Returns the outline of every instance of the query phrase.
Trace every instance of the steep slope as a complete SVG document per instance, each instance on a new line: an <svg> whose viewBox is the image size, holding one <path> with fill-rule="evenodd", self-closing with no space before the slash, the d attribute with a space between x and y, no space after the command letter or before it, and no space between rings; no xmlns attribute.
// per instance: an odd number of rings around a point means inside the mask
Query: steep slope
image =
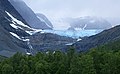
<svg viewBox="0 0 120 74"><path fill-rule="evenodd" d="M53 28L53 26L49 19L44 15L40 13L36 13L37 17L42 21L46 23L45 24L49 27Z"/></svg>
<svg viewBox="0 0 120 74"><path fill-rule="evenodd" d="M15 17L17 19L21 21L26 24L28 24L26 22L18 12L11 4L8 0L0 0L0 10L4 12L5 10Z"/></svg>
<svg viewBox="0 0 120 74"><path fill-rule="evenodd" d="M25 50L30 48L26 48L28 47L27 44L22 41L20 41L12 36L12 35L8 33L10 32L7 32L3 29L0 28L1 29L0 32L0 36L1 34L0 39L0 55L9 57L17 52L27 53L26 52Z"/></svg>
<svg viewBox="0 0 120 74"><path fill-rule="evenodd" d="M102 51L102 50L109 51L110 50L115 51L119 51L120 49L120 39L119 39L112 41L103 45L99 46L93 49L96 49Z"/></svg>
<svg viewBox="0 0 120 74"><path fill-rule="evenodd" d="M53 42L51 41L55 41L55 43L59 43L58 47L60 47L61 44L63 48L67 45L64 44L73 42L74 39L60 36L59 35L55 35L50 33L44 33L43 30L39 29L35 29L29 26L21 15L11 4L8 0L0 0L0 55L4 56L9 57L16 53L16 52L20 52L24 54L28 54L28 55L37 53L39 51L47 49L52 49L50 48L58 45L56 44L52 44ZM49 40L49 44L48 45L46 40ZM42 49L39 48L41 48L40 43L42 43ZM46 39L45 40L45 41L42 40ZM57 48L52 48L55 49ZM37 39L37 43L36 41ZM54 39L56 40L53 40Z"/></svg>
<svg viewBox="0 0 120 74"><path fill-rule="evenodd" d="M110 42L113 41L120 39L120 26L116 26L116 27L106 30L96 35L85 38L84 38L80 41L77 42L73 45L79 50L77 51L85 51L91 48L96 47L100 45L102 45Z"/></svg>
<svg viewBox="0 0 120 74"><path fill-rule="evenodd" d="M52 29L52 25L50 24L51 25L44 23L47 21L44 21L40 20L32 10L25 4L23 0L9 0L10 2L14 7L20 14L27 23L32 27L38 29Z"/></svg>
<svg viewBox="0 0 120 74"><path fill-rule="evenodd" d="M76 41L72 38L63 36L56 35L58 34L46 33L37 33L32 36L30 38L31 42L30 40L32 47L33 45L33 49L35 49L39 51L55 50L59 50L57 49L64 51L66 51L66 46L71 43L74 43Z"/></svg>
<svg viewBox="0 0 120 74"><path fill-rule="evenodd" d="M31 30L34 34L34 29L30 28L29 26L22 17L10 3L8 0L0 0L0 55L9 57L16 53L17 52L21 52L25 54L27 53L34 52L34 53L37 51L33 50L31 51L30 45L31 46L29 42L29 38L30 34L27 32L31 32Z"/></svg>
<svg viewBox="0 0 120 74"><path fill-rule="evenodd" d="M21 25L20 22L21 21L25 23L26 23L22 17L14 8L9 2L10 1L4 0L0 0L0 55L9 57L15 53L15 52L19 52L26 53L26 50L29 49L27 43L24 41L20 40L13 35L14 34L15 34L21 37L28 36L30 35L26 33L26 32L22 29L26 27L20 26L19 27L21 28L15 29L15 25ZM18 19L20 20L18 24L18 21L15 21L15 19L12 19L13 16ZM26 26L28 26L27 23ZM11 16L12 14L12 18Z"/></svg>

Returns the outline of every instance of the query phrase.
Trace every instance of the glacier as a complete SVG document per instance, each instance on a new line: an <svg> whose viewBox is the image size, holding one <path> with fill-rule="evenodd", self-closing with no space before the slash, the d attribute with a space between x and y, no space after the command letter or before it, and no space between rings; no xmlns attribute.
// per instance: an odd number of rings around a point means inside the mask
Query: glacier
<svg viewBox="0 0 120 74"><path fill-rule="evenodd" d="M94 30L90 29L92 30L73 30L75 31L67 30L43 30L43 32L47 33L51 33L56 34L61 36L65 36L69 37L76 38L82 37L95 35L103 31L102 29L96 30L92 29ZM79 38L79 40L80 40L80 39Z"/></svg>

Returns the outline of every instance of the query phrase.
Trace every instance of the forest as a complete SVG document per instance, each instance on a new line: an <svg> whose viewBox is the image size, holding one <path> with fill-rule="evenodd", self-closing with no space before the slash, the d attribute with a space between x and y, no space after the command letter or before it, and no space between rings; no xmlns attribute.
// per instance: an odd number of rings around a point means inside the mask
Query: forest
<svg viewBox="0 0 120 74"><path fill-rule="evenodd" d="M34 55L24 55L20 53L16 53L13 57L8 58L4 58L4 61L2 57L0 64L0 74L119 74L120 72L120 41L116 41L116 42L111 43L94 48L90 49L89 51L83 52L76 52L76 49L73 47L69 48L67 52L63 52L59 50L53 51L44 52L40 52L33 56Z"/></svg>

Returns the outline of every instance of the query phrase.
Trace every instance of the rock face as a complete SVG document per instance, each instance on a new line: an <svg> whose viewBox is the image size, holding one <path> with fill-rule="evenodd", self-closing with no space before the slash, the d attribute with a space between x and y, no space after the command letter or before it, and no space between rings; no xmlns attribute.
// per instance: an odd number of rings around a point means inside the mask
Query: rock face
<svg viewBox="0 0 120 74"><path fill-rule="evenodd" d="M66 47L68 47L66 45L70 43L73 43L75 40L69 37L61 36L60 36L56 34L49 33L45 33L41 34L42 33L38 33L34 34L34 35L30 37L31 43L34 49L36 49L40 51L54 50L59 50L57 49L64 51L66 51Z"/></svg>
<svg viewBox="0 0 120 74"><path fill-rule="evenodd" d="M18 12L11 4L8 0L0 0L0 9L3 13L1 15L6 11L7 11L17 19L25 23L26 25L27 23L26 22Z"/></svg>
<svg viewBox="0 0 120 74"><path fill-rule="evenodd" d="M53 48L55 46L60 45L58 46L59 48L61 44L62 45L61 47L66 47L65 43L73 42L73 39L71 38L64 37L57 35L56 35L49 33L43 33L41 29L35 29L29 25L29 24L25 19L24 21L23 15L22 15L17 11L18 10L14 8L9 1L11 1L11 0L8 1L9 0L0 0L0 55L4 56L9 57L16 53L16 52L20 52L24 54L34 54L38 52L39 51L50 49L51 49L51 46L53 49L57 49L55 48ZM12 0L13 1L18 1L16 0Z"/></svg>
<svg viewBox="0 0 120 74"><path fill-rule="evenodd" d="M80 41L76 42L74 45L78 50L79 51L85 51L91 48L96 47L100 45L108 43L112 41L119 40L120 38L120 26L116 26L116 27L106 30L96 35L84 38Z"/></svg>
<svg viewBox="0 0 120 74"><path fill-rule="evenodd" d="M7 15L9 14L5 13L8 12L13 15L13 16L17 18L25 23L26 23L25 21L20 15L9 2L10 1L4 0L0 0L0 53L1 55L9 57L10 56L14 54L14 53L20 51L18 52L22 52L25 53L25 49L28 49L28 47L25 42L24 42L20 40L19 40L10 34L10 32L12 32L16 33L20 35L22 34L23 36L27 36L29 35L22 30L20 29L15 30L17 29L15 29L11 26L9 25L13 23L11 17Z"/></svg>
<svg viewBox="0 0 120 74"><path fill-rule="evenodd" d="M90 29L108 29L112 27L110 23L104 19L95 17L91 17L87 16L86 17L82 17L74 19L72 19L70 24L71 28L79 28L87 30Z"/></svg>
<svg viewBox="0 0 120 74"><path fill-rule="evenodd" d="M38 29L52 29L52 24L46 24L47 21L45 19L44 21L39 19L36 15L24 2L25 1L19 0L9 0L10 2L13 6L19 13L28 24L32 27Z"/></svg>
<svg viewBox="0 0 120 74"><path fill-rule="evenodd" d="M85 51L89 49L109 42L112 41L119 39L120 39L120 26L117 26L111 29L107 30L104 31L96 35L88 37L83 38L82 40L78 40L78 42L74 43L76 41L73 39L68 37L60 36L55 34L49 33L44 33L43 30L39 29L33 29L36 27L31 27L31 26L22 14L15 8L13 6L10 1L19 2L19 0L0 0L0 55L4 56L9 57L16 53L16 52L20 52L24 54L34 54L38 52L39 51L43 51L59 49L63 51L66 51L68 45L72 45L76 47L78 50L79 51ZM47 20L44 18L43 16L43 20ZM86 26L84 29L85 29L88 27ZM23 2L23 6L24 8L24 4ZM40 26L41 27L42 27L41 23ZM36 18L35 22L37 20ZM48 25L51 26L53 25ZM47 23L49 23L48 21ZM22 9L21 10L22 12ZM33 16L34 18L34 15Z"/></svg>
<svg viewBox="0 0 120 74"><path fill-rule="evenodd" d="M36 13L37 17L42 21L45 22L45 23L48 27L53 28L53 26L49 19L44 15L40 13Z"/></svg>

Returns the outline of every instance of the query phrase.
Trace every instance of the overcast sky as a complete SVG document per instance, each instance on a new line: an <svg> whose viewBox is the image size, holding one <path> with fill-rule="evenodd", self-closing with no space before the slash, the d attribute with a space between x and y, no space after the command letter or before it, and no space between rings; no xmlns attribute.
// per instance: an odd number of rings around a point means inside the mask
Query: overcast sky
<svg viewBox="0 0 120 74"><path fill-rule="evenodd" d="M120 17L120 0L22 0L25 1L28 6L30 7L36 12L42 13L46 15L49 19L61 18L68 17L74 17L89 16L96 16L105 18L108 17Z"/></svg>
<svg viewBox="0 0 120 74"><path fill-rule="evenodd" d="M24 0L35 12L39 12L43 13L47 15L59 17L63 17L68 16L68 17L71 16L69 17L73 16L74 17L79 16L83 16L90 15L97 16L108 17L106 16L113 17L117 17L119 15L120 17L120 0Z"/></svg>

